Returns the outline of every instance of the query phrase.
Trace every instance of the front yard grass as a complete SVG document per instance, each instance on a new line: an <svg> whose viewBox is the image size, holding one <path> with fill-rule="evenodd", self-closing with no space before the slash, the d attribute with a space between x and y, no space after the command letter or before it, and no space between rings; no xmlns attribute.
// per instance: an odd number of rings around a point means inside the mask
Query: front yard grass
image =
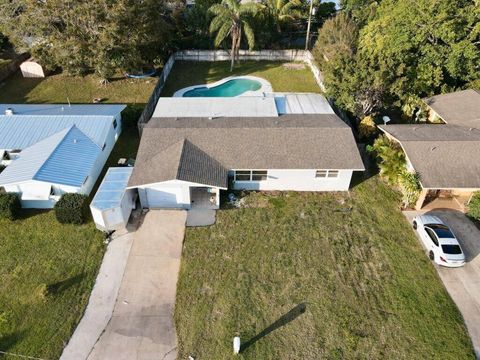
<svg viewBox="0 0 480 360"><path fill-rule="evenodd" d="M306 65L304 69L299 70L295 69L289 69L283 66L286 62L258 61L242 61L235 66L233 72L230 72L230 61L208 62L197 62L177 61L174 65L163 90L161 96L172 96L175 91L193 85L200 85L217 81L230 76L248 75L257 76L265 79L271 83L274 91L279 92L312 92L319 93L320 89L316 82L310 70Z"/></svg>
<svg viewBox="0 0 480 360"><path fill-rule="evenodd" d="M178 284L175 320L179 343L179 358L184 359L191 355L198 359L431 359L474 359L472 346L460 313L447 293L406 220L399 210L399 196L374 177L352 189L350 194L293 193L275 194L250 193L246 198L247 207L239 209L226 209L217 212L217 223L211 227L187 229ZM267 329L237 357L232 354L232 338L238 335L244 344Z"/></svg>
<svg viewBox="0 0 480 360"><path fill-rule="evenodd" d="M62 225L57 222L53 212L24 211L25 217L16 221L0 220L0 350L47 359L57 359L81 317L88 300L103 254L103 236L91 222L83 226ZM6 359L18 359L6 355Z"/></svg>

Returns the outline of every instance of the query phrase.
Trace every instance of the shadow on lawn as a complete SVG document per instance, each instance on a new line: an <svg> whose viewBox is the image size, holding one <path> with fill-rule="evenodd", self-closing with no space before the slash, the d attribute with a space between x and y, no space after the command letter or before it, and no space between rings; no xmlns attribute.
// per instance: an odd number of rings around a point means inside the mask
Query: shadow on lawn
<svg viewBox="0 0 480 360"><path fill-rule="evenodd" d="M25 336L26 331L15 331L15 332L8 333L10 334L0 336L0 350L6 352L12 348L15 344L22 340ZM0 358L5 358L0 353Z"/></svg>
<svg viewBox="0 0 480 360"><path fill-rule="evenodd" d="M11 103L9 104L27 103L29 102L28 95L31 91L39 85L46 78L24 78L19 70L3 81L0 85L0 103Z"/></svg>
<svg viewBox="0 0 480 360"><path fill-rule="evenodd" d="M267 327L245 343L241 345L240 353L246 352L245 351L256 342L266 336L270 333L286 325L297 318L301 315L306 311L307 303L303 302L296 306L287 313L282 316L276 321Z"/></svg>
<svg viewBox="0 0 480 360"><path fill-rule="evenodd" d="M56 295L79 283L84 279L85 275L84 273L81 273L66 279L57 282L49 285L48 284L47 289L49 294Z"/></svg>

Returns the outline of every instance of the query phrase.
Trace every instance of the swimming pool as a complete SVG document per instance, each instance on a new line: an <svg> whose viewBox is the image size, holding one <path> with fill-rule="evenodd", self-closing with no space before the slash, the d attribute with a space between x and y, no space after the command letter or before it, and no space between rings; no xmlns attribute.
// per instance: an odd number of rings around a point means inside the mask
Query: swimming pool
<svg viewBox="0 0 480 360"><path fill-rule="evenodd" d="M173 96L176 97L225 97L248 96L264 96L264 94L272 92L272 88L269 82L259 77L247 76L236 76L234 77L228 77L214 83L208 84L191 86L177 91Z"/></svg>
<svg viewBox="0 0 480 360"><path fill-rule="evenodd" d="M184 93L182 97L233 97L238 96L248 91L255 91L260 89L261 85L258 81L247 79L240 78L230 80L220 85L212 87L208 87L204 86L195 88Z"/></svg>

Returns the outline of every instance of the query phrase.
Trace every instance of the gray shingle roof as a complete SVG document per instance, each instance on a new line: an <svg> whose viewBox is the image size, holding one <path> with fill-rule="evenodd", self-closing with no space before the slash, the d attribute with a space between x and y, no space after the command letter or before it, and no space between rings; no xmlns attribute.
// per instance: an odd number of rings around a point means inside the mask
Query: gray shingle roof
<svg viewBox="0 0 480 360"><path fill-rule="evenodd" d="M459 91L447 94L438 95L424 99L425 103L447 123L453 125L461 125L471 127L476 127L480 128L480 94L477 90L469 89L463 91Z"/></svg>
<svg viewBox="0 0 480 360"><path fill-rule="evenodd" d="M379 127L385 132L389 134L400 142L412 165L419 174L422 187L433 189L480 188L480 130L452 125L385 125Z"/></svg>
<svg viewBox="0 0 480 360"><path fill-rule="evenodd" d="M334 114L322 114L320 115L285 115L273 118L152 118L144 129L133 174L129 182L129 186L136 186L173 179L184 172L178 171L181 160L179 147L185 147L185 163L184 167L187 181L202 183L204 178L219 180L218 175L212 176L211 171L220 174L220 167L227 169L342 169L363 170L364 166L358 151L351 129Z"/></svg>

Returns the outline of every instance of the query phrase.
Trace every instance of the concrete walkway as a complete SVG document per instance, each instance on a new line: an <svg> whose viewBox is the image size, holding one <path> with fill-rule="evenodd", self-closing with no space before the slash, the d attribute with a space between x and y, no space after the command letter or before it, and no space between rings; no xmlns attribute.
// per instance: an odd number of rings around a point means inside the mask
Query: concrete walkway
<svg viewBox="0 0 480 360"><path fill-rule="evenodd" d="M437 216L445 222L453 231L457 237L465 253L467 260L466 266L459 268L450 268L434 265L448 292L461 312L470 335L477 358L480 359L480 255L480 231L464 214L459 211L442 209L438 209L425 212L428 214ZM404 213L410 223L419 212L409 211Z"/></svg>
<svg viewBox="0 0 480 360"><path fill-rule="evenodd" d="M215 224L216 218L216 210L210 209L203 209L192 209L188 210L187 214L186 227L194 227L209 226Z"/></svg>
<svg viewBox="0 0 480 360"><path fill-rule="evenodd" d="M146 214L143 222L136 233L112 317L104 332L90 354L88 360L127 360L176 359L177 353L176 349L177 343L173 317L176 292L176 286L180 264L185 229L186 211L178 210L151 210Z"/></svg>
<svg viewBox="0 0 480 360"><path fill-rule="evenodd" d="M105 254L93 289L85 312L73 335L64 349L60 359L63 360L81 360L87 358L91 350L107 325L112 315L130 250L133 240L133 234L129 232L113 239L109 244Z"/></svg>

